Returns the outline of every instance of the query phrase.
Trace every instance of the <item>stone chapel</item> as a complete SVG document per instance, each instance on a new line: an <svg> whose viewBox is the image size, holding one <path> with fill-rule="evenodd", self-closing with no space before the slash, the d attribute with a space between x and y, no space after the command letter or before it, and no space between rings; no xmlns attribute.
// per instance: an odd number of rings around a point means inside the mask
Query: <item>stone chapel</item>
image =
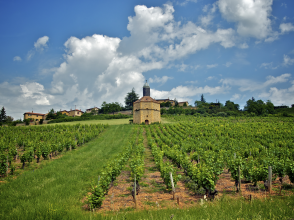
<svg viewBox="0 0 294 220"><path fill-rule="evenodd" d="M160 105L160 103L154 99L150 97L150 87L146 79L146 82L143 87L143 97L133 103L133 123L142 124L140 123L151 124L155 122L161 122Z"/></svg>

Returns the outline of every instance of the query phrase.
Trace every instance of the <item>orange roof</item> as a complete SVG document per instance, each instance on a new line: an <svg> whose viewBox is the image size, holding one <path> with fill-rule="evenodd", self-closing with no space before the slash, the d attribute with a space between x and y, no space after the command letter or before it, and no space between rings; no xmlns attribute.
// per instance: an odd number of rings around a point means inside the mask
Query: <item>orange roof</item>
<svg viewBox="0 0 294 220"><path fill-rule="evenodd" d="M37 115L41 115L44 116L45 114L38 113L26 112L25 111L24 115L27 114Z"/></svg>
<svg viewBox="0 0 294 220"><path fill-rule="evenodd" d="M160 104L159 102L149 96L143 96L143 97L133 103L146 102L152 102Z"/></svg>
<svg viewBox="0 0 294 220"><path fill-rule="evenodd" d="M83 111L76 109L72 110L68 111L68 112L75 111L83 112Z"/></svg>

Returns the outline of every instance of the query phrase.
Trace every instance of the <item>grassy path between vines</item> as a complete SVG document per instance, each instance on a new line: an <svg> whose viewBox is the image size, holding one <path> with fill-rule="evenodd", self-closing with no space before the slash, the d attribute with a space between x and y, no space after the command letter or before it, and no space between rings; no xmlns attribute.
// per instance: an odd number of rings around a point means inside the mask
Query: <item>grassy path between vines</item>
<svg viewBox="0 0 294 220"><path fill-rule="evenodd" d="M53 219L62 219L66 218L73 219L79 218L77 216L83 217L84 211L81 210L82 204L81 199L85 196L90 187L91 181L95 180L99 170L116 154L120 152L124 144L128 139L132 126L128 125L119 125L115 126L111 126L107 129L95 139L73 151L67 153L59 159L50 162L40 169L25 172L12 182L6 184L0 185L0 219L42 219L46 218Z"/></svg>

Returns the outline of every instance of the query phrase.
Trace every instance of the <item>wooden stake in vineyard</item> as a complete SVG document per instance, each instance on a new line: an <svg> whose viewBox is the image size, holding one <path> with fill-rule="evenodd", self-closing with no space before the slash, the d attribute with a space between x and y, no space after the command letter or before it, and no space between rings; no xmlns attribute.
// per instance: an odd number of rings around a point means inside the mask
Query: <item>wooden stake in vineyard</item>
<svg viewBox="0 0 294 220"><path fill-rule="evenodd" d="M137 206L136 193L136 175L134 175L134 199L135 207L137 210Z"/></svg>
<svg viewBox="0 0 294 220"><path fill-rule="evenodd" d="M268 168L268 190L271 195L272 189L272 168L270 165Z"/></svg>
<svg viewBox="0 0 294 220"><path fill-rule="evenodd" d="M172 187L173 199L174 201L175 199L175 191L173 179L171 171L170 173L169 171L171 183Z"/></svg>
<svg viewBox="0 0 294 220"><path fill-rule="evenodd" d="M241 192L241 173L240 164L238 167L238 178L239 188L239 192Z"/></svg>

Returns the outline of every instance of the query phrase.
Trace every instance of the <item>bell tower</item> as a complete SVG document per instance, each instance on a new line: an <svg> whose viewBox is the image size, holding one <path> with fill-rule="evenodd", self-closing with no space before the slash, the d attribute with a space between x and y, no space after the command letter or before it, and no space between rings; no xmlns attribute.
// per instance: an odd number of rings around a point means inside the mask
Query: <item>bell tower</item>
<svg viewBox="0 0 294 220"><path fill-rule="evenodd" d="M146 82L143 87L143 96L149 96L150 98L150 87L148 83L147 84L147 79Z"/></svg>

